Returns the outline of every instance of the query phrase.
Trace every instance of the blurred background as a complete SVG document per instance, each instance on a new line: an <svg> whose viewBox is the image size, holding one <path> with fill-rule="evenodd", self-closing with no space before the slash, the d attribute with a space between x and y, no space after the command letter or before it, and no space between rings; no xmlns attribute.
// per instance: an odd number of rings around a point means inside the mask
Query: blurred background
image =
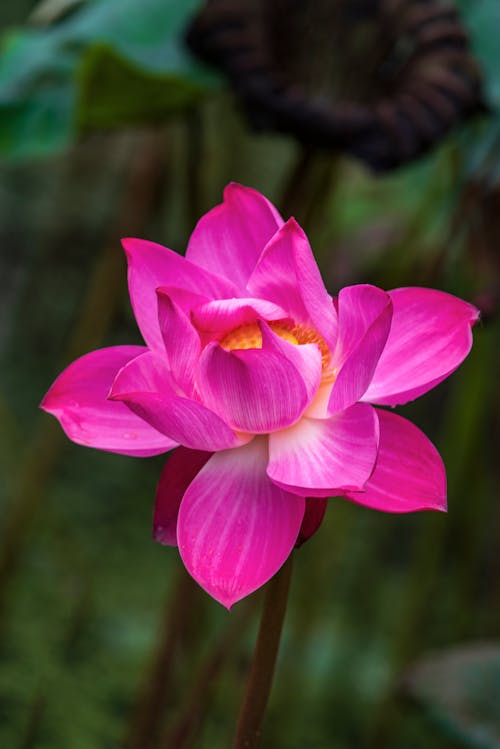
<svg viewBox="0 0 500 749"><path fill-rule="evenodd" d="M405 285L432 286L469 299L483 310L472 353L460 370L431 393L399 410L428 434L444 457L448 476L449 514L384 515L333 498L320 531L297 554L286 626L262 744L265 749L500 747L500 460L499 340L500 247L500 5L497 0L213 0L2 0L0 51L0 745L8 749L210 749L228 746L255 639L260 592L227 612L189 581L176 552L151 540L151 506L164 458L132 459L74 446L38 404L57 373L75 357L100 346L140 342L128 301L120 237L137 234L183 252L196 219L221 199L223 186L232 179L257 188L305 227L331 294L348 283L371 282L387 289Z"/></svg>

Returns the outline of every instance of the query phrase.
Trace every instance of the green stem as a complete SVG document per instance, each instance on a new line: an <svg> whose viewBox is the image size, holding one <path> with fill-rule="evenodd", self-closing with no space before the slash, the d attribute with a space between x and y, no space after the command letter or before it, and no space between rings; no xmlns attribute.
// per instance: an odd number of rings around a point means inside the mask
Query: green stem
<svg viewBox="0 0 500 749"><path fill-rule="evenodd" d="M286 608L292 570L293 554L267 585L257 643L244 697L241 707L232 749L256 749L259 744L262 724L270 693Z"/></svg>

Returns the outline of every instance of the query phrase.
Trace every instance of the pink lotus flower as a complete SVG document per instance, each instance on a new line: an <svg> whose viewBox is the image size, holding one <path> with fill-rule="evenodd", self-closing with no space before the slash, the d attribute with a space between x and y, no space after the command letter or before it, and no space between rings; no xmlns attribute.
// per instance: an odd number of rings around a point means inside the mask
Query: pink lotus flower
<svg viewBox="0 0 500 749"><path fill-rule="evenodd" d="M438 451L418 428L397 414L370 405L394 406L405 403L430 390L453 372L469 352L478 311L471 305L446 293L423 288L401 288L387 293L371 285L346 286L333 301L325 288L306 237L293 218L284 223L275 208L257 191L232 184L225 189L224 202L200 219L190 240L185 258L159 245L139 239L123 240L129 264L129 289L134 312L147 346L120 346L94 351L71 364L55 381L41 406L57 417L69 437L77 443L127 455L150 456L176 449L168 460L158 486L154 522L154 535L161 543L177 545L187 570L209 594L228 607L266 582L279 569L296 545L312 535L322 521L327 496L341 496L386 513L446 509L446 475Z"/></svg>

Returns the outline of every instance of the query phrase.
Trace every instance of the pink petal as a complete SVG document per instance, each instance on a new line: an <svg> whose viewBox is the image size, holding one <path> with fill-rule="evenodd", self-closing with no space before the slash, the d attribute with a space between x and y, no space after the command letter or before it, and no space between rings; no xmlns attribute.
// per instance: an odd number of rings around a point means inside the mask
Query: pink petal
<svg viewBox="0 0 500 749"><path fill-rule="evenodd" d="M378 456L374 472L368 481L363 492L349 492L344 496L358 503L385 512L402 513L423 510L446 510L446 477L444 465L438 452L430 441L415 425L398 415L388 411L376 409L380 426L380 439Z"/></svg>
<svg viewBox="0 0 500 749"><path fill-rule="evenodd" d="M332 413L343 410L359 400L367 390L389 334L392 316L392 302L387 293L373 286L367 285L359 285L344 288L340 291L338 301L338 339L336 348L332 358L332 365L338 372L330 396L328 411Z"/></svg>
<svg viewBox="0 0 500 749"><path fill-rule="evenodd" d="M305 416L316 419L326 419L330 418L330 414L328 408L331 394L333 386L333 382L329 381L326 381L321 384L315 396L310 405L305 412Z"/></svg>
<svg viewBox="0 0 500 749"><path fill-rule="evenodd" d="M358 404L331 417L327 420L312 419L305 417L294 427L270 435L269 442L270 457L267 472L272 481L287 490L305 496L326 497L338 494L342 488L362 489L369 478L375 464L378 442L378 426L375 412L365 404Z"/></svg>
<svg viewBox="0 0 500 749"><path fill-rule="evenodd" d="M111 402L107 398L112 383L118 371L126 364L146 350L142 347L134 346L119 346L94 351L76 360L63 371L54 383L41 403L41 408L57 417L68 437L76 443L112 452L134 456L148 456L170 451L177 443L169 439L131 412L124 404Z"/></svg>
<svg viewBox="0 0 500 749"><path fill-rule="evenodd" d="M193 310L192 315L193 322L200 331L222 334L230 331L240 326L253 323L260 319L273 321L287 319L287 314L281 307L265 300L249 298L215 300L199 306Z"/></svg>
<svg viewBox="0 0 500 749"><path fill-rule="evenodd" d="M392 304L388 293L374 286L367 284L360 284L346 287L339 292L337 301L338 315L338 339L333 358L336 367L340 368L354 351L359 347L369 329L373 324Z"/></svg>
<svg viewBox="0 0 500 749"><path fill-rule="evenodd" d="M269 326L263 323L259 324L262 333L263 343L263 349L269 351L273 352L288 359L299 373L306 387L307 399L308 405L315 397L320 385L322 376L322 356L317 344L307 344L295 345L281 338L271 330Z"/></svg>
<svg viewBox="0 0 500 749"><path fill-rule="evenodd" d="M199 335L186 315L171 299L162 289L158 289L158 319L166 353L170 372L173 378L185 394L191 397L193 393L194 370L201 352L201 343Z"/></svg>
<svg viewBox="0 0 500 749"><path fill-rule="evenodd" d="M293 320L310 325L320 333L333 351L335 345L337 324L335 309L330 296L326 290L308 241L303 231L294 219L289 219L268 243L261 256L255 269L248 282L247 289L252 295L272 301L282 307Z"/></svg>
<svg viewBox="0 0 500 749"><path fill-rule="evenodd" d="M127 238L122 240L128 262L129 293L136 320L147 345L153 348L162 349L163 345L158 323L156 296L155 292L158 287L174 286L203 295L210 299L222 297L238 296L237 288L228 280L200 268L176 253L158 244L144 240Z"/></svg>
<svg viewBox="0 0 500 749"><path fill-rule="evenodd" d="M200 358L197 376L197 386L203 402L211 409L218 414L235 430L257 434L263 434L289 426L297 421L310 401L310 392L314 386L313 379L316 372L316 390L319 383L320 369L320 356L316 346L310 346L307 352L299 352L297 356L306 372L305 378L292 361L284 355L274 339L278 337L271 333L265 324L261 324L264 348L227 351L215 343L209 344Z"/></svg>
<svg viewBox="0 0 500 749"><path fill-rule="evenodd" d="M190 485L182 501L178 517L177 536L180 554L188 571L207 592L227 608L260 587L275 574L285 561L294 547L304 514L305 500L282 490L270 482L266 475L267 447L265 438L257 438L241 449L221 452L212 456Z"/></svg>
<svg viewBox="0 0 500 749"><path fill-rule="evenodd" d="M198 402L178 395L160 357L152 352L148 352L134 360L120 370L113 384L109 398L115 401L122 401L135 413L159 431L183 445L192 449L211 452L237 446L247 441L251 437L238 436L214 413Z"/></svg>
<svg viewBox="0 0 500 749"><path fill-rule="evenodd" d="M364 395L363 400L392 406L408 402L431 389L453 372L468 354L472 344L471 326L478 320L479 312L475 307L447 293L424 288L400 288L390 292L393 305L393 321L387 342L376 369L370 386Z"/></svg>
<svg viewBox="0 0 500 749"><path fill-rule="evenodd" d="M187 250L186 257L197 265L229 279L237 285L240 289L244 289L262 251L269 240L283 223L281 216L267 199L256 190L232 182L224 189L224 202L210 211L200 219L191 237Z"/></svg>
<svg viewBox="0 0 500 749"><path fill-rule="evenodd" d="M164 545L177 546L176 530L179 507L184 494L192 481L211 456L212 453L188 449L180 446L169 457L160 478L156 493L153 523L153 538Z"/></svg>
<svg viewBox="0 0 500 749"><path fill-rule="evenodd" d="M210 301L210 299L205 295L192 291L180 288L172 285L169 285L156 288L157 293L161 293L167 295L176 306L189 318L191 318L191 313L193 309Z"/></svg>
<svg viewBox="0 0 500 749"><path fill-rule="evenodd" d="M306 505L305 512L298 537L295 546L299 547L309 539L319 528L324 518L328 502L327 498L314 497L316 498L305 498Z"/></svg>

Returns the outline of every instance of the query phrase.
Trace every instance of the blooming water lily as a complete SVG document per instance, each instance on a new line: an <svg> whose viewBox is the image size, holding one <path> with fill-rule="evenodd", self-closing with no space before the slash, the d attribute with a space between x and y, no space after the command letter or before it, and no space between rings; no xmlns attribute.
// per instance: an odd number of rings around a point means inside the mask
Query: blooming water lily
<svg viewBox="0 0 500 749"><path fill-rule="evenodd" d="M437 385L456 369L470 350L477 308L447 293L424 288L401 288L388 292L367 284L344 287L335 299L326 291L306 236L294 218L284 222L274 207L257 191L233 183L225 189L224 202L203 216L192 234L185 257L152 242L127 238L123 243L128 260L130 299L146 346L117 346L92 352L74 362L56 379L41 406L57 417L69 438L80 444L131 456L150 456L172 451L159 482L154 519L154 537L163 544L177 545L188 572L210 595L228 607L265 583L281 567L296 545L309 537L320 526L328 497L339 496L387 513L447 509L445 468L435 447L415 425L384 407L407 403Z"/></svg>

